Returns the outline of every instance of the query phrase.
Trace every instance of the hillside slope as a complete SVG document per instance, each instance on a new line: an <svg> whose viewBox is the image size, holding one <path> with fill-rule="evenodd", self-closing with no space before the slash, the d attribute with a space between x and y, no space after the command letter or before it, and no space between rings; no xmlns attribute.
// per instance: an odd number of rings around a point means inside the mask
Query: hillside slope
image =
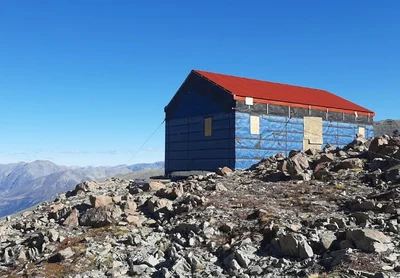
<svg viewBox="0 0 400 278"><path fill-rule="evenodd" d="M393 277L400 277L400 201L400 154L395 146L400 147L400 137L389 138L379 138L369 141L359 138L342 151L328 146L322 151L292 152L288 158L278 155L264 159L250 169L236 172L224 167L215 173L194 176L175 182L138 184L115 178L100 182L86 182L76 185L75 189L35 208L0 223L0 277L145 277Z"/></svg>
<svg viewBox="0 0 400 278"><path fill-rule="evenodd" d="M28 163L0 164L0 217L17 212L38 203L48 200L61 193L71 189L78 183L85 181L101 180L112 176L130 174L134 175L140 175L140 172L149 168L153 170L157 167L164 164L159 162L146 164L134 165L123 165L108 167L74 167L60 166L48 161L40 160ZM146 173L142 173L142 177L147 177Z"/></svg>
<svg viewBox="0 0 400 278"><path fill-rule="evenodd" d="M395 120L387 119L389 120L375 121L374 124L374 128L375 136L389 135L391 136L395 135L396 131L398 133L397 135L400 135L400 120Z"/></svg>

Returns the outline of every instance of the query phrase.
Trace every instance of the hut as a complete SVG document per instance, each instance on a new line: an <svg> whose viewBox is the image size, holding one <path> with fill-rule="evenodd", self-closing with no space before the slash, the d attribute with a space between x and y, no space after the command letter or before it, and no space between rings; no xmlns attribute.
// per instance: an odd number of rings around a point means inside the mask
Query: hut
<svg viewBox="0 0 400 278"><path fill-rule="evenodd" d="M261 159L281 152L287 155L290 150L320 149L327 143L340 147L344 146L353 140L358 135L368 138L373 137L373 122L374 112L327 91L323 90L240 77L198 70L192 70L164 110L166 123L165 138L165 171L167 176L174 172L199 171L214 171L217 167L227 166L233 169L245 169L256 163Z"/></svg>

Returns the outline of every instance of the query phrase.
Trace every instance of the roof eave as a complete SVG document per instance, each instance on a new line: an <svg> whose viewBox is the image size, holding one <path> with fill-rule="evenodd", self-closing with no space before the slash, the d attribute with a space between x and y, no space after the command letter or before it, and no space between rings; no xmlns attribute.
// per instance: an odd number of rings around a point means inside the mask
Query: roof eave
<svg viewBox="0 0 400 278"><path fill-rule="evenodd" d="M374 112L367 109L363 110L364 111L358 110L350 110L341 108L333 107L325 107L314 105L305 104L299 103L285 102L266 99L263 99L253 98L253 101L257 103L273 104L278 105L296 107L309 109L307 108L311 107L318 110L326 110L326 109L337 112L342 112L348 114L355 114L355 111L356 112L361 115L369 116L374 117L375 113ZM234 100L245 100L246 96L232 95L234 96Z"/></svg>

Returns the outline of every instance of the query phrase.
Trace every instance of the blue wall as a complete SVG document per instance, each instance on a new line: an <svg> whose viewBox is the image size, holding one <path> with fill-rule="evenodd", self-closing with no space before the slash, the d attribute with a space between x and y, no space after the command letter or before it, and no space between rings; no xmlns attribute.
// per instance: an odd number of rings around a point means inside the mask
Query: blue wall
<svg viewBox="0 0 400 278"><path fill-rule="evenodd" d="M210 99L200 94L195 91L190 91L179 97L181 97L178 109L171 111L169 115L168 114L169 118L178 118L189 117L197 115L207 115L219 113L222 109L221 106L214 102L210 101Z"/></svg>
<svg viewBox="0 0 400 278"><path fill-rule="evenodd" d="M282 151L287 156L290 150L301 150L303 146L303 132L304 130L303 119L299 118L289 118L280 116L264 115L260 116L260 135L252 135L250 132L250 114L237 112L235 115L235 123L236 127L235 134L235 169L242 169L248 168L254 164L258 163L262 158L272 156ZM338 147L342 147L354 140L355 135L358 131L358 126L364 126L366 130L366 138L373 137L373 126L362 124L352 124L336 122L323 121L323 144L329 143Z"/></svg>
<svg viewBox="0 0 400 278"><path fill-rule="evenodd" d="M227 166L233 169L234 165L234 113L215 113L202 116L189 117L178 119L171 119L166 121L166 163L165 168L167 174L176 171L190 171L195 170L214 171L219 167ZM207 117L212 117L212 136L205 136L205 130L204 119Z"/></svg>
<svg viewBox="0 0 400 278"><path fill-rule="evenodd" d="M365 127L365 135L367 139L374 137L374 130L372 125L361 124L349 123L337 122L323 121L323 138L324 144L328 143L335 146L342 148L354 140L355 137L358 132L358 127Z"/></svg>

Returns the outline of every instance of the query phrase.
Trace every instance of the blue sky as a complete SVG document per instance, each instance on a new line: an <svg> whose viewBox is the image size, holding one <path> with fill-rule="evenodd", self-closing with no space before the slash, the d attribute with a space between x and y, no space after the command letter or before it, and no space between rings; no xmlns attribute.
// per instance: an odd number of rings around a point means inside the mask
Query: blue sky
<svg viewBox="0 0 400 278"><path fill-rule="evenodd" d="M46 159L65 165L111 165L162 160L164 156L164 127L160 128L142 150L132 159L133 154L164 119L164 107L193 68L311 87L326 89L377 112L376 119L399 118L400 89L400 1L369 1L361 0L343 1L298 0L268 1L148 1L58 0L20 1L0 1L0 163Z"/></svg>

